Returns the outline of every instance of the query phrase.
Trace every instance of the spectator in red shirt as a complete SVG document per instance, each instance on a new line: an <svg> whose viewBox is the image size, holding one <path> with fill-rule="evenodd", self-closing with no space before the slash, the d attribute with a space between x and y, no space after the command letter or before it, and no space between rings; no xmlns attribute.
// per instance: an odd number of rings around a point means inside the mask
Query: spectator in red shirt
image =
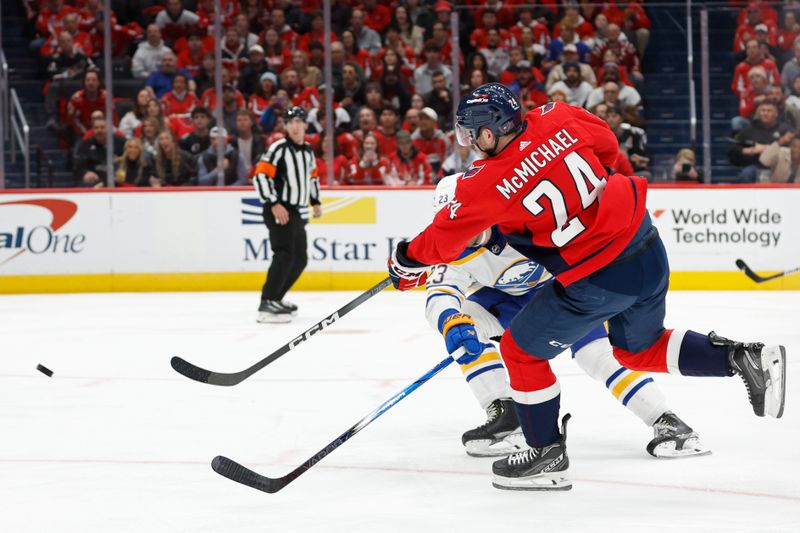
<svg viewBox="0 0 800 533"><path fill-rule="evenodd" d="M438 115L433 109L426 107L420 111L419 127L411 136L414 145L418 147L422 153L426 154L429 162L434 173L438 171L442 164L447 154L448 148L448 144L446 136L438 127Z"/></svg>
<svg viewBox="0 0 800 533"><path fill-rule="evenodd" d="M367 133L361 142L359 156L353 158L352 162L350 175L345 177L343 183L349 185L384 185L386 176L390 168L390 164L388 159L380 155L378 151L378 139L374 133Z"/></svg>
<svg viewBox="0 0 800 533"><path fill-rule="evenodd" d="M485 0L482 7L478 8L475 13L476 27L485 29L492 28L486 22L486 13L492 13L497 24L502 27L507 28L513 26L515 17L511 7L498 0Z"/></svg>
<svg viewBox="0 0 800 533"><path fill-rule="evenodd" d="M83 78L83 88L73 94L69 101L67 108L67 112L69 123L72 127L75 134L80 138L91 126L91 113L96 110L105 111L105 91L101 86L99 72L96 70L87 70Z"/></svg>
<svg viewBox="0 0 800 533"><path fill-rule="evenodd" d="M200 105L207 109L212 110L216 109L216 100L217 96L215 87L213 85L203 92L200 99ZM226 69L221 69L223 90L228 86L233 87L230 72ZM239 91L234 89L235 91L235 100L237 108L244 108L246 104L244 97Z"/></svg>
<svg viewBox="0 0 800 533"><path fill-rule="evenodd" d="M491 10L483 10L481 17L481 23L470 35L470 44L477 49L487 46L488 40L488 32L491 28L497 30L502 44L507 45L510 35L506 29L502 29L498 23L497 14ZM504 27L512 26L510 24Z"/></svg>
<svg viewBox="0 0 800 533"><path fill-rule="evenodd" d="M591 63L596 68L602 66L605 52L609 49L613 51L619 59L619 64L625 66L630 77L636 83L644 82L644 78L641 71L641 65L639 57L635 48L630 42L626 41L620 40L621 30L618 25L609 23L607 31L607 40L603 43L596 45L591 54Z"/></svg>
<svg viewBox="0 0 800 533"><path fill-rule="evenodd" d="M382 33L384 29L390 22L392 17L392 13L390 8L373 0L363 0L364 20L364 24L379 33Z"/></svg>
<svg viewBox="0 0 800 533"><path fill-rule="evenodd" d="M403 62L407 69L409 64L412 67L416 66L416 56L413 51L400 37L400 29L396 26L392 24L386 27L384 36L385 40L384 46L376 55L373 62L374 70L373 68L372 79L379 79L381 71L380 66L386 53L391 50L395 53L397 57L402 58ZM409 77L414 73L409 68Z"/></svg>
<svg viewBox="0 0 800 533"><path fill-rule="evenodd" d="M770 86L765 69L759 66L755 66L749 70L748 75L749 82L746 90L740 93L739 101L739 116L732 119L731 126L734 134L748 126L756 109L760 104L769 99L770 93Z"/></svg>
<svg viewBox="0 0 800 533"><path fill-rule="evenodd" d="M532 109L546 103L548 99L544 86L535 76L530 64L526 61L522 61L518 65L516 80L508 85L511 90L518 94L525 108Z"/></svg>
<svg viewBox="0 0 800 533"><path fill-rule="evenodd" d="M349 172L350 163L347 157L341 153L341 149L339 144L335 139L333 143L333 152L332 156L333 162L333 171L332 179L329 179L328 170L328 144L325 139L326 133L324 130L315 146L317 170L321 185L337 186L343 183Z"/></svg>
<svg viewBox="0 0 800 533"><path fill-rule="evenodd" d="M311 48L310 46L312 41L324 42L324 16L322 10L315 10L311 16L311 30L299 36L297 40L297 48L310 54ZM331 32L331 42L339 40L338 39L337 35L333 32Z"/></svg>
<svg viewBox="0 0 800 533"><path fill-rule="evenodd" d="M188 77L184 74L178 73L173 77L172 89L162 97L161 102L164 115L168 117L177 116L182 118L186 118L190 116L191 112L199 102L197 96L189 90L189 82Z"/></svg>
<svg viewBox="0 0 800 533"><path fill-rule="evenodd" d="M399 113L397 109L390 105L386 105L380 112L379 124L377 131L379 138L379 151L382 156L389 157L396 151L397 145L397 138L399 117Z"/></svg>
<svg viewBox="0 0 800 533"><path fill-rule="evenodd" d="M344 30L341 35L341 42L344 47L346 60L356 63L360 66L365 78L370 79L372 71L372 56L365 50L360 48L352 30Z"/></svg>
<svg viewBox="0 0 800 533"><path fill-rule="evenodd" d="M797 15L794 11L788 10L784 13L783 26L778 32L776 42L777 46L782 52L781 61L786 62L792 58L792 48L795 41L800 34L800 24L797 19Z"/></svg>
<svg viewBox="0 0 800 533"><path fill-rule="evenodd" d="M550 34L547 25L538 20L534 16L534 12L532 8L523 7L518 10L518 20L515 25L510 28L509 32L515 44L520 44L522 40L522 33L525 28L529 29L532 33L533 38L531 42L540 45L543 49L549 47L550 41Z"/></svg>
<svg viewBox="0 0 800 533"><path fill-rule="evenodd" d="M177 57L177 64L178 68L186 69L195 78L200 70L203 57L205 53L201 35L196 31L189 34L186 49L179 53Z"/></svg>
<svg viewBox="0 0 800 533"><path fill-rule="evenodd" d="M264 49L266 59L272 70L279 73L291 64L291 51L285 46L278 33L274 28L269 28L263 34L263 41L262 45Z"/></svg>
<svg viewBox="0 0 800 533"><path fill-rule="evenodd" d="M406 131L399 131L397 135L397 147L390 157L391 169L386 178L387 185L394 186L400 186L432 184L433 172L427 156L423 153L413 144L410 134Z"/></svg>
<svg viewBox="0 0 800 533"><path fill-rule="evenodd" d="M577 4L566 4L564 10L564 16L559 22L560 25L567 25L572 27L583 43L591 50L595 45L595 27L581 15ZM559 26L555 24L552 38L557 38L560 36L556 32Z"/></svg>
<svg viewBox="0 0 800 533"><path fill-rule="evenodd" d="M67 32L72 36L74 45L78 52L82 53L88 57L92 57L94 53L91 42L91 36L86 32L79 29L79 15L75 12L70 12L63 17L62 22L62 30L57 33L51 34L49 38L41 48L39 53L44 57L50 57L56 53L58 46L58 37L60 33Z"/></svg>
<svg viewBox="0 0 800 533"><path fill-rule="evenodd" d="M287 93L293 105L300 106L308 111L309 109L319 107L320 97L319 93L316 87L304 87L297 71L293 68L287 68L280 74L281 86Z"/></svg>
<svg viewBox="0 0 800 533"><path fill-rule="evenodd" d="M285 12L282 8L275 7L270 13L270 23L269 27L276 31L285 48L290 51L295 49L297 46L298 35L286 22L286 17Z"/></svg>
<svg viewBox="0 0 800 533"><path fill-rule="evenodd" d="M764 22L760 6L756 3L750 3L747 8L746 21L737 28L733 44L733 48L734 52L745 52L749 40L756 38L756 27ZM769 40L770 44L775 45L775 25L766 24L770 35Z"/></svg>
<svg viewBox="0 0 800 533"><path fill-rule="evenodd" d="M746 51L746 56L744 60L736 66L731 87L732 91L735 95L740 96L749 88L748 78L748 74L751 68L758 66L762 67L766 71L768 84L780 83L781 78L774 61L765 58L763 50L755 39L750 39L747 44Z"/></svg>
<svg viewBox="0 0 800 533"><path fill-rule="evenodd" d="M270 71L262 73L260 78L260 82L257 86L255 92L249 96L247 107L256 121L257 121L272 104L272 100L274 96L278 84L278 80L276 74Z"/></svg>

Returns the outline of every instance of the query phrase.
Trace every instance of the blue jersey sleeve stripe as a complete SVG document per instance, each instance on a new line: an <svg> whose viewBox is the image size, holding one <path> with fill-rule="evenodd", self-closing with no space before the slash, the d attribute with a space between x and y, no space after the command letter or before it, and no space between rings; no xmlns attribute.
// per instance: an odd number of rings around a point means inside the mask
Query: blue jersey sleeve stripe
<svg viewBox="0 0 800 533"><path fill-rule="evenodd" d="M653 382L653 378L648 378L643 380L633 387L629 393L625 396L622 402L623 405L627 405L629 401L636 393L640 389L645 385Z"/></svg>

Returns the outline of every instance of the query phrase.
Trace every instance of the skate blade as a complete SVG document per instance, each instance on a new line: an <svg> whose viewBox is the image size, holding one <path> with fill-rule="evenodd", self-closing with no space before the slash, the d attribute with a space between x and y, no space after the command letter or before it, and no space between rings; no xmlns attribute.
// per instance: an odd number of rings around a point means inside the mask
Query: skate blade
<svg viewBox="0 0 800 533"><path fill-rule="evenodd" d="M676 459L698 457L709 455L713 452L703 445L698 438L689 438L683 444L682 448L677 450L677 443L675 440L665 441L657 445L649 453L653 456L659 459Z"/></svg>
<svg viewBox="0 0 800 533"><path fill-rule="evenodd" d="M525 449L528 447L521 432L517 432L505 436L502 440L496 441L485 439L468 441L465 445L466 453L472 457L498 457L507 456Z"/></svg>
<svg viewBox="0 0 800 533"><path fill-rule="evenodd" d="M776 418L781 418L784 410L785 396L786 364L786 359L785 348L782 346L771 346L762 349L761 356L761 364L771 384L765 391L764 406L764 415Z"/></svg>
<svg viewBox="0 0 800 533"><path fill-rule="evenodd" d="M492 485L496 488L503 490L532 491L564 491L571 490L572 486L571 480L567 476L567 471L558 472L519 478L510 478L494 475Z"/></svg>
<svg viewBox="0 0 800 533"><path fill-rule="evenodd" d="M289 315L285 315L265 313L259 313L257 319L257 323L287 323L291 322L291 318Z"/></svg>

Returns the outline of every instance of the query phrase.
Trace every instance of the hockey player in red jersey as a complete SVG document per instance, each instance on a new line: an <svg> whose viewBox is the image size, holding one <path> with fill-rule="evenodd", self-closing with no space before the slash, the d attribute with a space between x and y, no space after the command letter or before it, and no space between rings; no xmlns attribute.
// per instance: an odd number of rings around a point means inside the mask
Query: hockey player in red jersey
<svg viewBox="0 0 800 533"><path fill-rule="evenodd" d="M558 281L547 285L512 320L499 345L508 373L517 415L530 448L493 463L494 484L498 488L520 490L565 490L571 488L566 449L566 415L559 430L560 386L547 362L606 320L616 359L629 369L694 376L742 376L756 416L782 416L785 386L785 348L731 341L717 335L663 328L669 268L664 248L645 208L647 180L614 173L611 169L619 146L607 125L584 110L564 103L549 103L531 111L523 118L519 101L507 87L492 83L476 88L461 100L455 121L459 144L476 146L486 157L473 163L458 182L454 198L413 241L398 243L389 260L389 272L396 287L403 290L425 284L428 265L452 262L475 236L496 223L514 249L546 267ZM480 354L465 354L457 362L467 365Z"/></svg>

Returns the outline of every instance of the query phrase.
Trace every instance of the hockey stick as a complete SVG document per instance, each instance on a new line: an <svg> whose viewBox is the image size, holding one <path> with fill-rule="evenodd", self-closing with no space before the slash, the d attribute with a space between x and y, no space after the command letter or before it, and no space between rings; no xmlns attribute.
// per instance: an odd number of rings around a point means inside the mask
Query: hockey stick
<svg viewBox="0 0 800 533"><path fill-rule="evenodd" d="M302 464L286 475L278 478L270 478L259 474L224 456L216 456L212 462L212 467L215 472L234 481L268 493L278 492L339 447L361 430L371 423L401 400L433 377L443 369L453 362L454 358L460 357L463 351L457 351L452 357L448 356L425 374L386 401L347 430Z"/></svg>
<svg viewBox="0 0 800 533"><path fill-rule="evenodd" d="M391 285L391 279L388 277L339 309L335 312L312 326L300 335L290 341L269 355L245 370L233 373L215 372L201 368L181 358L176 356L171 359L171 367L179 373L195 381L223 386L232 386L238 384L310 338L334 323L339 319Z"/></svg>
<svg viewBox="0 0 800 533"><path fill-rule="evenodd" d="M744 260L738 259L736 261L736 266L747 276L756 283L761 283L795 273L800 271L800 267L798 267L788 270L773 275L761 277L757 274L745 264Z"/></svg>

